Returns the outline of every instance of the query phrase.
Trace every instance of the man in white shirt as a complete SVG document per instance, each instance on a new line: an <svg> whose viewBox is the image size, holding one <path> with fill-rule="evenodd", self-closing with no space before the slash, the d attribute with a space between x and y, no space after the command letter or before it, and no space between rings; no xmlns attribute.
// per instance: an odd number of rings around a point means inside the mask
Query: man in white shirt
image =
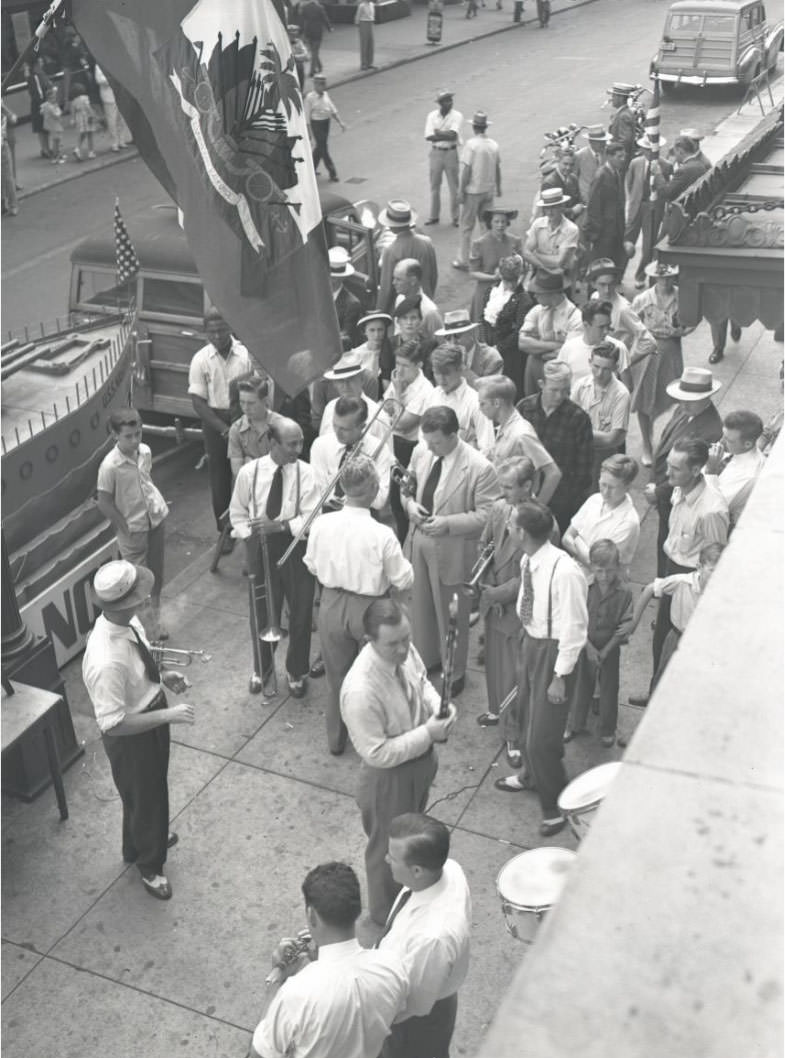
<svg viewBox="0 0 785 1058"><path fill-rule="evenodd" d="M304 954L289 962L287 956L295 941L286 938L275 950L273 964L286 976L255 1031L248 1058L377 1058L392 1021L405 1003L409 988L403 963L395 953L362 948L355 937L355 924L362 910L358 877L348 864L333 862L318 865L309 872L302 885L307 923L316 955Z"/></svg>
<svg viewBox="0 0 785 1058"><path fill-rule="evenodd" d="M443 324L442 317L435 302L423 291L422 280L423 273L422 266L416 258L405 258L394 266L392 280L396 295L395 304L396 309L405 298L420 298L419 304L421 316L420 334L427 337L433 337ZM395 332L399 334L399 328L396 321Z"/></svg>
<svg viewBox="0 0 785 1058"><path fill-rule="evenodd" d="M223 529L223 519L229 505L232 488L232 478L227 448L230 426L230 382L252 372L253 363L247 349L233 337L227 323L214 307L205 314L204 327L208 342L193 357L189 368L188 389L194 409L202 424L205 449L208 457L208 469L212 504L218 532ZM224 550L231 551L234 541L227 535Z"/></svg>
<svg viewBox="0 0 785 1058"><path fill-rule="evenodd" d="M331 432L320 435L314 442L311 451L311 462L319 494L323 493L340 468L358 446L362 453L371 457L375 463L379 478L378 492L371 505L374 510L382 512L387 507L391 472L393 461L390 452L391 444L369 431L361 443L360 439L367 423L368 411L367 405L361 398L342 396L336 402ZM342 497L342 489L339 482L327 502L334 502Z"/></svg>
<svg viewBox="0 0 785 1058"><path fill-rule="evenodd" d="M765 464L765 458L757 447L758 439L763 434L763 423L758 415L749 411L741 410L730 413L723 421L723 437L721 442L709 445L709 458L704 471L708 483L718 489L729 507L730 529L735 527L744 508L760 472Z"/></svg>
<svg viewBox="0 0 785 1058"><path fill-rule="evenodd" d="M427 815L407 813L393 819L390 826L388 860L393 878L403 886L389 915L384 933L377 946L381 952L394 954L403 960L409 978L409 992L405 1008L397 1017L382 1053L382 1058L449 1058L449 1049L457 1012L457 992L465 979L469 968L472 915L471 895L464 872L456 861L449 858L450 836L448 828L441 822Z"/></svg>
<svg viewBox="0 0 785 1058"><path fill-rule="evenodd" d="M485 210L493 206L494 195L502 196L500 154L498 144L486 134L490 123L486 113L477 111L472 118L473 135L464 145L460 159L461 166L459 196L461 207L461 239L459 256L453 263L453 267L468 271L471 243L475 225Z"/></svg>
<svg viewBox="0 0 785 1058"><path fill-rule="evenodd" d="M560 832L567 822L558 809L558 797L568 782L563 763L563 738L574 688L576 663L587 639L588 616L585 577L574 560L549 542L553 522L550 512L536 501L519 506L516 518L523 553L517 611L525 633L521 641L518 672L519 714L527 725L520 740L523 747L524 768L520 774L496 780L495 787L507 792L537 789L543 817L539 833L545 838Z"/></svg>
<svg viewBox="0 0 785 1058"><path fill-rule="evenodd" d="M460 439L475 448L488 457L493 448L494 441L492 424L480 410L478 391L469 385L463 373L463 350L458 346L440 345L431 354L431 364L435 386L431 398L431 406L446 406L452 408L458 418Z"/></svg>
<svg viewBox="0 0 785 1058"><path fill-rule="evenodd" d="M378 409L378 402L370 397L367 391L367 376L360 357L353 351L345 354L324 374L323 379L332 384L338 395L329 400L324 409L318 431L320 435L329 434L333 427L333 419L338 398L342 396L358 398L364 402L367 408L367 415L370 420ZM372 433L381 438L384 434L382 426L377 424L372 429Z"/></svg>
<svg viewBox="0 0 785 1058"><path fill-rule="evenodd" d="M531 224L526 236L522 255L527 262L536 268L554 274L563 274L570 275L574 266L579 242L579 230L576 224L564 216L563 209L571 200L560 187L544 188L536 202L536 206L541 210L543 215L536 218Z"/></svg>
<svg viewBox="0 0 785 1058"><path fill-rule="evenodd" d="M411 640L410 622L404 610L392 599L378 599L368 607L362 620L367 640L341 686L341 712L353 744L362 761L357 799L368 841L365 852L369 914L378 925L384 926L400 886L392 877L387 858L390 821L404 812L423 812L439 764L433 744L446 741L455 720L455 707L450 705L448 718L439 720L440 696L428 679L425 667Z"/></svg>
<svg viewBox="0 0 785 1058"><path fill-rule="evenodd" d="M121 559L107 563L97 570L92 587L102 611L88 637L82 663L82 673L122 805L122 854L125 862L137 864L146 891L159 900L169 900L173 889L163 872L168 850L178 842L177 835L169 832L169 804L167 780L170 742L169 724L193 724L195 716L193 706L185 703L169 707L161 684L180 694L187 685L177 671L161 672L153 657L136 613L149 597L155 581L151 571Z"/></svg>
<svg viewBox="0 0 785 1058"><path fill-rule="evenodd" d="M516 392L515 383L504 375L479 380L479 408L494 426L495 441L489 458L497 472L503 463L512 458L524 456L531 461L537 473L535 493L540 502L547 505L561 478L561 472L553 459L541 443L533 426L519 414L515 406Z"/></svg>
<svg viewBox="0 0 785 1058"><path fill-rule="evenodd" d="M628 352L625 343L610 335L613 308L610 302L599 300L589 300L581 308L582 333L567 338L559 351L557 359L568 364L572 373L573 386L583 379L591 377L590 359L593 349L602 343L613 345L618 351L618 374L622 375L628 371Z"/></svg>
<svg viewBox="0 0 785 1058"><path fill-rule="evenodd" d="M292 555L279 570L277 563L318 502L319 496L311 466L299 458L303 445L303 433L298 423L277 415L269 426L270 454L243 465L238 473L232 496L229 513L235 539L246 540L247 568L256 576L258 588L256 603L257 624L260 631L270 625L279 626L283 599L287 601L289 612L289 636L287 646L286 667L289 690L293 697L301 698L305 695L310 653L314 581L303 563L305 543L300 541ZM274 646L261 641L262 687L272 671ZM272 584L265 583L261 538L263 533L267 544Z"/></svg>
<svg viewBox="0 0 785 1058"><path fill-rule="evenodd" d="M629 421L631 399L629 391L617 376L619 364L619 348L610 342L602 342L593 349L590 362L591 374L573 385L571 399L588 414L592 424L594 453L593 460L592 483L597 488L601 464L609 456L624 450Z"/></svg>
<svg viewBox="0 0 785 1058"><path fill-rule="evenodd" d="M536 394L542 381L545 362L556 358L567 339L580 333L582 325L579 309L565 296L563 276L540 271L536 273L529 287L530 293L534 295L538 304L528 312L519 333L518 344L519 350L527 356L524 377L524 387L527 397Z"/></svg>
<svg viewBox="0 0 785 1058"><path fill-rule="evenodd" d="M391 528L371 519L370 507L379 489L378 474L372 459L357 454L342 472L340 481L345 497L344 509L318 517L312 527L304 560L307 567L319 581L322 591L318 622L321 650L327 678L329 695L325 710L328 747L333 756L343 754L348 733L340 715L340 691L342 683L364 643L363 615L370 602L391 592L405 593L413 586L412 564L404 558L399 541Z"/></svg>
<svg viewBox="0 0 785 1058"><path fill-rule="evenodd" d="M451 218L454 228L459 224L459 202L458 197L459 171L458 150L462 144L461 133L463 122L463 115L453 108L453 93L449 91L440 91L435 99L439 106L427 115L424 136L431 145L429 158L431 201L429 218L426 222L427 226L439 223L442 174L446 179L449 189Z"/></svg>
<svg viewBox="0 0 785 1058"><path fill-rule="evenodd" d="M496 348L478 340L477 336L478 322L471 320L468 310L460 309L445 313L444 325L436 331L435 337L445 344L459 348L462 354L463 374L469 384L476 389L480 378L493 375L501 375L504 367L503 359Z"/></svg>

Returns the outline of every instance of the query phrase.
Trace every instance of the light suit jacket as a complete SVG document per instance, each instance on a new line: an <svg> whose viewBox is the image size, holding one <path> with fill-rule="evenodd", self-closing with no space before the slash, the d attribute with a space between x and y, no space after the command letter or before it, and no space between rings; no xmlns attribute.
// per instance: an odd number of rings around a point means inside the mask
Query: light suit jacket
<svg viewBox="0 0 785 1058"><path fill-rule="evenodd" d="M434 537L440 581L445 584L458 584L466 580L476 557L478 540L485 526L493 503L500 495L496 473L491 463L467 443L459 440L457 455L444 480L440 481L438 501L433 512L434 516L447 518L449 527L448 535ZM410 468L415 472L417 484L416 499L420 503L425 483L433 463L433 456L426 444L420 442L412 453ZM411 559L418 528L411 524L404 546L404 554Z"/></svg>

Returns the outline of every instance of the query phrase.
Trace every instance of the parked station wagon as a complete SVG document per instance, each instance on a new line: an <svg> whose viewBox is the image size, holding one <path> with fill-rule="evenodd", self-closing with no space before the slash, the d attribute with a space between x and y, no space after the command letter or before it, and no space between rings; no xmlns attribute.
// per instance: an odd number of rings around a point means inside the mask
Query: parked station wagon
<svg viewBox="0 0 785 1058"><path fill-rule="evenodd" d="M783 22L768 23L764 4L759 0L678 0L670 6L658 52L651 62L650 73L658 77L664 91L671 91L679 84L704 86L727 84L747 85L764 70L774 70L783 40Z"/></svg>

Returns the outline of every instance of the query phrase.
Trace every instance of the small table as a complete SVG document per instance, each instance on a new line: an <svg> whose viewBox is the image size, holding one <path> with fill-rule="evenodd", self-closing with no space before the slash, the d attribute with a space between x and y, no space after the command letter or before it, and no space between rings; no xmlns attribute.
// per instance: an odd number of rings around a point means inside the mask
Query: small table
<svg viewBox="0 0 785 1058"><path fill-rule="evenodd" d="M43 737L61 820L68 820L68 810L54 730L56 709L62 700L59 695L24 684L10 681L14 694L4 694L0 706L0 730L2 737L2 754L12 748L22 736L31 731L40 731Z"/></svg>

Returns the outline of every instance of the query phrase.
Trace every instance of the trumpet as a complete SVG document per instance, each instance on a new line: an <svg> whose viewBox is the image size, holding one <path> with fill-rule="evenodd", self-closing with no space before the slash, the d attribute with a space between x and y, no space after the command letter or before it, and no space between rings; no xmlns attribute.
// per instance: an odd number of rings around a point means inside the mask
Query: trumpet
<svg viewBox="0 0 785 1058"><path fill-rule="evenodd" d="M472 568L469 581L463 583L461 590L465 595L472 596L479 596L483 586L481 582L483 578L493 562L495 550L493 542L489 542L485 547L480 554Z"/></svg>
<svg viewBox="0 0 785 1058"><path fill-rule="evenodd" d="M415 472L396 460L391 470L391 480L398 485L401 496L413 497L416 495L417 485L417 481Z"/></svg>
<svg viewBox="0 0 785 1058"><path fill-rule="evenodd" d="M322 495L277 563L277 567L281 568L289 558L301 540L305 537L316 518L321 514L323 509L333 497L333 492L344 470L357 455L363 454L362 449L363 442L378 419L384 412L385 403L393 403L399 406L394 418L388 420L384 435L371 455L371 459L375 460L386 445L405 411L405 405L396 398L388 398L376 411L366 424L360 436L354 444L350 454L336 472L325 488Z"/></svg>
<svg viewBox="0 0 785 1058"><path fill-rule="evenodd" d="M272 650L282 637L281 629L274 621L275 604L272 588L272 580L271 565L267 535L264 531L259 531L264 580L259 585L255 574L249 573L249 612L252 649L253 672L249 680L249 692L258 693L264 689L264 674L261 643L268 643ZM257 604L264 599L268 623L260 633L258 626ZM272 689L271 698L278 695L277 676L273 659L270 674Z"/></svg>
<svg viewBox="0 0 785 1058"><path fill-rule="evenodd" d="M191 664L194 657L198 657L203 664L208 663L213 656L200 649L181 649L166 647L159 643L152 643L149 649L156 664L162 667L185 667Z"/></svg>

